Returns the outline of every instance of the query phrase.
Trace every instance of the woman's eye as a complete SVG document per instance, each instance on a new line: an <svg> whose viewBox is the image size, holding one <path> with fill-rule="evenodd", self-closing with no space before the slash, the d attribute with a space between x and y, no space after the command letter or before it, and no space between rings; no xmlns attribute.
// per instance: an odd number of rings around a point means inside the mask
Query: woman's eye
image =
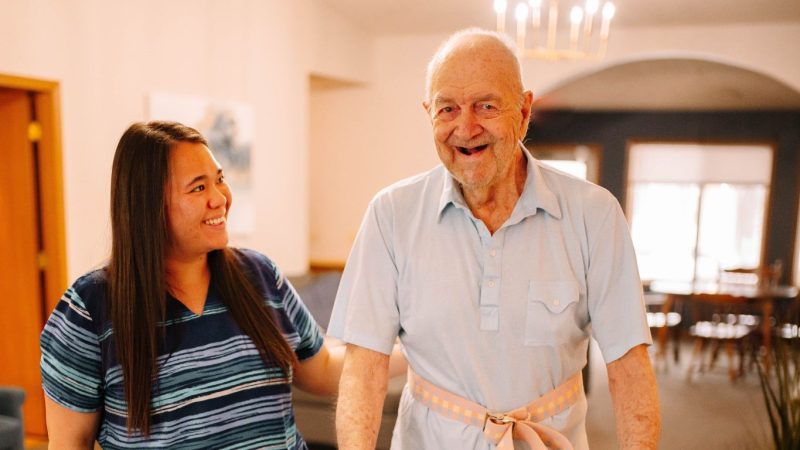
<svg viewBox="0 0 800 450"><path fill-rule="evenodd" d="M217 183L222 183L226 181L224 175L222 175L217 179Z"/></svg>
<svg viewBox="0 0 800 450"><path fill-rule="evenodd" d="M204 185L199 185L197 186L190 191L192 192L199 192L204 191L205 187Z"/></svg>

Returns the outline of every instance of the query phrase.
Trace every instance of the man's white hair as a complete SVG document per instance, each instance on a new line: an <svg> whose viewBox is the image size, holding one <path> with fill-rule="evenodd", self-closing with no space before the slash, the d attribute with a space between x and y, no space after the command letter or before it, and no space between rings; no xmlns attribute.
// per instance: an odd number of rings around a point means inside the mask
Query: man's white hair
<svg viewBox="0 0 800 450"><path fill-rule="evenodd" d="M501 44L502 48L507 52L513 62L518 84L522 90L522 80L521 69L516 44L505 34L487 30L476 27L461 30L449 36L439 47L427 65L425 81L425 100L429 102L430 90L433 76L436 71L450 52L469 38L476 37L481 37L493 40L497 43Z"/></svg>

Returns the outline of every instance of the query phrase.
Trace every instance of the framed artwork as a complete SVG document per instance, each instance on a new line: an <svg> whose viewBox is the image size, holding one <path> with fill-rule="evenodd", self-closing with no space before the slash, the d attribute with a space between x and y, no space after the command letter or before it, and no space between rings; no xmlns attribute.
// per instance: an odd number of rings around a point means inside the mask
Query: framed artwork
<svg viewBox="0 0 800 450"><path fill-rule="evenodd" d="M255 232L255 207L253 198L251 161L254 130L254 115L253 108L240 102L215 100L204 98L161 93L151 93L148 98L147 110L150 120L167 120L176 121L195 128L206 137L212 152L224 169L226 179L231 187L234 206L230 209L228 228L230 233L236 235L246 235Z"/></svg>

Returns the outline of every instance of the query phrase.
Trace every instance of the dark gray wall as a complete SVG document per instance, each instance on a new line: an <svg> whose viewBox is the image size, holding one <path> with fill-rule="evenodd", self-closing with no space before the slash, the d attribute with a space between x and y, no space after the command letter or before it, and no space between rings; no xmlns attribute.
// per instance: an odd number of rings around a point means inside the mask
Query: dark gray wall
<svg viewBox="0 0 800 450"><path fill-rule="evenodd" d="M616 196L624 206L627 145L633 141L687 141L703 143L742 142L754 142L772 144L775 148L775 152L764 255L766 264L780 258L784 263L784 281L790 281L793 270L794 245L800 195L798 180L800 173L800 111L720 112L595 112L545 111L534 114L526 139L527 144L545 143L550 144L585 144L596 145L602 149L600 183Z"/></svg>

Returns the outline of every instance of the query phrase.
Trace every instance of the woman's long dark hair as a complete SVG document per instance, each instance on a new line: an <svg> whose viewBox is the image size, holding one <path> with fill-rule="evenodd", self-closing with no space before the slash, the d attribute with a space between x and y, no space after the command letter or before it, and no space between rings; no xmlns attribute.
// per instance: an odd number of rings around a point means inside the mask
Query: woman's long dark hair
<svg viewBox="0 0 800 450"><path fill-rule="evenodd" d="M179 142L207 143L201 134L193 129L175 122L154 121L146 123L136 123L129 127L119 141L114 158L111 181L111 209L112 243L111 257L107 269L111 316L117 359L122 368L125 396L128 407L127 426L129 434L138 429L144 436L149 436L151 421L150 406L153 387L156 381L158 348L164 331L158 324L166 319L167 288L165 261L169 240L165 194L165 188L168 182L170 150ZM208 259L211 277L223 302L242 331L251 338L265 363L279 365L288 376L296 357L281 333L269 309L246 273L237 251L227 248L210 252Z"/></svg>

